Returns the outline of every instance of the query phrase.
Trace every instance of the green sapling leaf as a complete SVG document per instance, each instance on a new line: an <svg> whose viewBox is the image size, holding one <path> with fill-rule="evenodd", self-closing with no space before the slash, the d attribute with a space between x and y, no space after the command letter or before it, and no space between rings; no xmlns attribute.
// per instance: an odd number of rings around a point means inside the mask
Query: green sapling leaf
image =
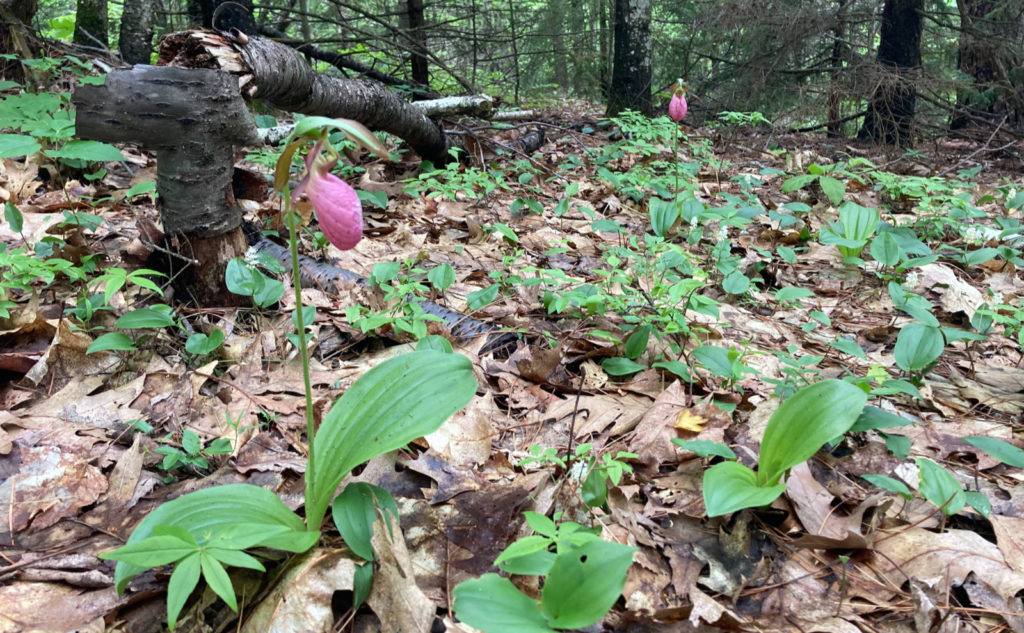
<svg viewBox="0 0 1024 633"><path fill-rule="evenodd" d="M807 460L829 441L844 434L854 425L867 401L867 394L860 387L835 379L815 383L805 387L783 402L770 419L762 441L757 480L760 485L773 485L792 467Z"/></svg>

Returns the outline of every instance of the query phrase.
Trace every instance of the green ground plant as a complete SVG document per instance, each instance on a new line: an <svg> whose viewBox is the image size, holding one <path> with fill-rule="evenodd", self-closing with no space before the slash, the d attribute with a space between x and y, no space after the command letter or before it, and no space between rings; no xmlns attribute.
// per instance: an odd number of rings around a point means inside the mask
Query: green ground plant
<svg viewBox="0 0 1024 633"><path fill-rule="evenodd" d="M310 449L306 471L305 520L287 508L275 494L256 485L236 484L204 489L162 504L137 526L125 545L101 557L116 560L115 585L122 592L132 577L147 568L175 564L168 587L168 623L172 630L189 595L202 577L217 595L237 612L237 600L225 565L264 571L263 563L243 550L260 546L301 553L316 545L327 509L334 500L334 522L354 552L365 557L373 555L369 539L376 513L367 511L367 499L389 499L385 491L375 488L366 493L362 488L334 499L339 484L352 469L375 456L396 449L432 431L473 397L477 386L469 360L460 355L432 350L415 351L383 362L359 378L326 413L318 430L314 428L311 388L305 342L305 323L299 283L297 249L298 218L289 211L297 328L306 392L307 437ZM324 128L341 129L372 150L378 150L367 130L354 123L311 117L296 126L296 138L324 139ZM357 593L367 596L373 566L363 565L357 573ZM283 172L289 169L290 154L282 154ZM284 177L285 197L290 201Z"/></svg>

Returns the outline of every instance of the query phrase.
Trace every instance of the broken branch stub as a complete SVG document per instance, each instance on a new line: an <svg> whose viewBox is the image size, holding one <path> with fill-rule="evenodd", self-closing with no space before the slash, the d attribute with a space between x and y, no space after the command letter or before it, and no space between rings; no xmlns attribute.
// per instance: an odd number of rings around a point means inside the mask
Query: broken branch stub
<svg viewBox="0 0 1024 633"><path fill-rule="evenodd" d="M240 226L242 215L231 190L235 148L259 143L256 129L232 75L216 70L167 67L136 66L129 69L119 69L108 74L104 86L79 86L73 99L77 112L77 135L82 138L110 142L132 142L157 153L157 190L164 231L169 234L185 234L199 238L210 238L230 232Z"/></svg>

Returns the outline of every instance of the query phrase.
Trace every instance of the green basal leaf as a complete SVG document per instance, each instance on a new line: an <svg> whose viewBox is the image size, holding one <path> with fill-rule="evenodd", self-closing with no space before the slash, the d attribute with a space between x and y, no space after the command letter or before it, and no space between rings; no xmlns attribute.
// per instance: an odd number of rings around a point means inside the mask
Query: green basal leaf
<svg viewBox="0 0 1024 633"><path fill-rule="evenodd" d="M581 498L588 507L594 508L603 506L607 498L608 492L608 478L603 469L591 468L580 489Z"/></svg>
<svg viewBox="0 0 1024 633"><path fill-rule="evenodd" d="M876 486L885 490L898 494L906 499L911 498L911 490L901 481L884 475L876 474L863 474L862 478Z"/></svg>
<svg viewBox="0 0 1024 633"><path fill-rule="evenodd" d="M844 353L866 360L866 355L862 348L856 340L840 336L829 343L830 346Z"/></svg>
<svg viewBox="0 0 1024 633"><path fill-rule="evenodd" d="M665 237L672 226L679 217L680 213L680 205L675 201L667 201L653 196L650 201L650 205L649 214L652 227L652 232L659 237Z"/></svg>
<svg viewBox="0 0 1024 633"><path fill-rule="evenodd" d="M1024 451L1017 447L1004 441L994 438L982 436L969 436L962 439L977 448L989 454L1005 464L1018 468L1024 468Z"/></svg>
<svg viewBox="0 0 1024 633"><path fill-rule="evenodd" d="M913 421L904 417L886 411L880 408L873 406L865 406L854 425L849 430L849 432L859 432L904 426L913 424Z"/></svg>
<svg viewBox="0 0 1024 633"><path fill-rule="evenodd" d="M624 350L627 358L632 359L636 359L646 350L653 328L649 323L636 327L627 339L624 346Z"/></svg>
<svg viewBox="0 0 1024 633"><path fill-rule="evenodd" d="M906 325L900 330L894 350L894 358L898 366L905 371L916 372L926 369L941 356L945 343L943 336L939 328L919 323L911 323Z"/></svg>
<svg viewBox="0 0 1024 633"><path fill-rule="evenodd" d="M980 514L986 518L989 518L991 514L991 503L989 500L983 493L975 491L967 491L965 494L965 500L967 504Z"/></svg>
<svg viewBox="0 0 1024 633"><path fill-rule="evenodd" d="M4 216L5 220L10 226L12 231L16 233L22 232L23 228L23 216L19 209L9 201L4 202Z"/></svg>
<svg viewBox="0 0 1024 633"><path fill-rule="evenodd" d="M714 456L719 456L729 460L736 460L736 455L728 446L722 443L708 440L685 440L677 438L672 438L671 441L682 449L691 451L695 453L700 457L705 459Z"/></svg>
<svg viewBox="0 0 1024 633"><path fill-rule="evenodd" d="M203 333L197 333L190 335L185 344L186 351L192 354L199 355L205 355L214 351L223 343L225 336L223 331L219 329L214 329L210 335Z"/></svg>
<svg viewBox="0 0 1024 633"><path fill-rule="evenodd" d="M332 506L332 517L344 541L355 554L368 561L374 561L375 555L371 541L373 534L373 525L377 518L377 506L379 502L394 514L397 520L397 505L389 493L383 489L364 482L356 482L348 485L335 499Z"/></svg>
<svg viewBox="0 0 1024 633"><path fill-rule="evenodd" d="M623 376L631 374L647 369L647 367L627 358L617 357L607 358L601 363L602 367L607 374L611 376Z"/></svg>
<svg viewBox="0 0 1024 633"><path fill-rule="evenodd" d="M52 158L75 159L96 162L116 161L120 162L126 159L120 150L113 146L103 142L87 140L69 140L58 150L45 150L44 153Z"/></svg>
<svg viewBox="0 0 1024 633"><path fill-rule="evenodd" d="M369 562L356 567L353 578L353 610L358 610L361 605L365 602L371 592L374 575L374 564Z"/></svg>
<svg viewBox="0 0 1024 633"><path fill-rule="evenodd" d="M918 458L915 462L920 470L920 479L919 490L926 499L942 509L943 513L949 516L954 515L962 509L966 503L966 498L963 488L950 472L933 461L926 458Z"/></svg>
<svg viewBox="0 0 1024 633"><path fill-rule="evenodd" d="M329 410L315 438L314 448L307 475L306 506L307 521L312 528L319 526L341 480L355 467L377 456L399 448L418 438L435 431L449 417L468 403L475 393L477 386L470 361L465 356L429 350L407 353L382 363L357 380Z"/></svg>
<svg viewBox="0 0 1024 633"><path fill-rule="evenodd" d="M763 485L775 484L787 470L811 457L827 442L846 433L857 420L867 401L867 394L859 387L833 378L804 387L781 404L769 421L762 440L758 470L758 482Z"/></svg>
<svg viewBox="0 0 1024 633"><path fill-rule="evenodd" d="M313 546L319 538L319 531L307 531L302 519L286 507L276 495L268 490L248 484L231 484L196 491L160 505L140 522L129 538L125 547L149 538L158 526L175 526L187 530L203 545L220 530L236 524L250 524L268 528L251 544L294 552L302 552ZM115 570L115 587L120 593L131 578L146 568L120 561Z"/></svg>
<svg viewBox="0 0 1024 633"><path fill-rule="evenodd" d="M125 334L118 332L110 332L97 337L89 346L86 351L86 355L98 352L107 351L125 351L135 349L135 345L133 340Z"/></svg>
<svg viewBox="0 0 1024 633"><path fill-rule="evenodd" d="M591 626L601 619L615 603L621 593L636 548L598 539L594 539L579 547L559 553L546 579L542 590L541 611L548 619L550 627L562 629L577 629Z"/></svg>
<svg viewBox="0 0 1024 633"><path fill-rule="evenodd" d="M847 239L865 242L876 230L881 217L877 208L867 208L852 202L846 202L839 207L839 216L843 231L842 237Z"/></svg>
<svg viewBox="0 0 1024 633"><path fill-rule="evenodd" d="M821 176L818 182L823 191L833 205L839 205L842 201L846 192L846 185L841 181L832 177L826 176Z"/></svg>
<svg viewBox="0 0 1024 633"><path fill-rule="evenodd" d="M115 322L114 327L125 329L159 328L171 326L175 324L173 312L169 310L166 306L152 306L131 311L123 315Z"/></svg>
<svg viewBox="0 0 1024 633"><path fill-rule="evenodd" d="M547 618L541 613L536 602L518 590L511 581L490 572L476 579L463 582L456 586L452 593L454 599L453 610L458 619L486 633L556 633L548 624Z"/></svg>
<svg viewBox="0 0 1024 633"><path fill-rule="evenodd" d="M898 264L901 254L898 242L891 232L883 232L876 236L872 241L870 247L870 252L873 259L886 266L892 267Z"/></svg>
<svg viewBox="0 0 1024 633"><path fill-rule="evenodd" d="M764 506L771 503L785 491L786 487L784 483L771 486L758 486L757 475L751 470L738 462L726 461L715 465L705 471L703 479L703 496L706 510L709 517L721 516L745 508Z"/></svg>
<svg viewBox="0 0 1024 633"><path fill-rule="evenodd" d="M886 447L893 455L902 460L908 457L912 443L910 438L902 435L879 433L885 441Z"/></svg>

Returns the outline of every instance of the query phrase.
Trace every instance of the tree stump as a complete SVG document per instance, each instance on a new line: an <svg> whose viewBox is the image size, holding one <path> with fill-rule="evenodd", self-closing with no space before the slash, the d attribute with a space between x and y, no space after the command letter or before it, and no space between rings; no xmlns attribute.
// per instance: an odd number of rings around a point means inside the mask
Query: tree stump
<svg viewBox="0 0 1024 633"><path fill-rule="evenodd" d="M244 253L249 246L241 229L242 213L232 191L235 151L239 146L259 144L256 128L240 94L235 78L219 70L140 66L110 72L103 86L80 86L73 99L77 112L77 135L82 138L110 142L132 142L156 152L158 205L167 237L178 242L172 249L197 263L185 271L184 285L200 305L240 305L245 299L227 292L223 276L229 260Z"/></svg>

